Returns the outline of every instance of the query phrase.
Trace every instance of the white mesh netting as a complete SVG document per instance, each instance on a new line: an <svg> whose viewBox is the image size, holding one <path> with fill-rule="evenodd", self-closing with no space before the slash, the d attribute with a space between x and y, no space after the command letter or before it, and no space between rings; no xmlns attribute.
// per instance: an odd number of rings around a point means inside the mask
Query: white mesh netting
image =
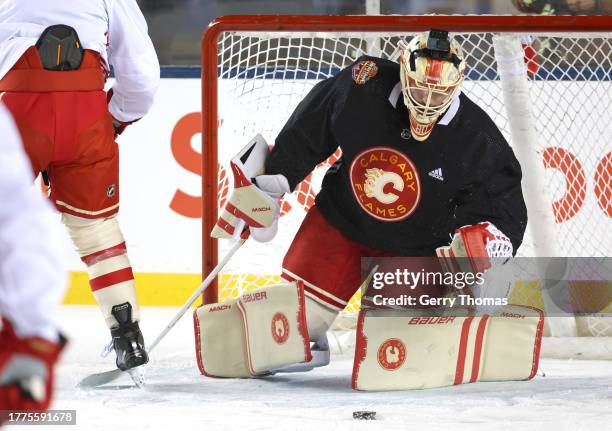
<svg viewBox="0 0 612 431"><path fill-rule="evenodd" d="M528 69L524 74L529 86L531 108L537 131L537 144L529 149L548 194L541 198L552 213L557 239L554 248L559 256L612 256L612 111L611 64L612 41L607 34L564 34L542 35L533 34L516 36L528 44L525 53ZM224 32L218 42L219 158L220 168L219 207L223 206L229 190L227 163L256 133L262 133L270 145L296 105L317 82L331 76L364 53L394 59L398 57L397 43L400 37L409 38L409 34L303 33L248 33ZM279 281L282 258L308 208L312 205L325 171L339 156L338 151L303 181L293 194L283 199L279 234L273 242L264 245L248 242L224 271L219 284L219 299L236 298L242 291ZM512 138L491 33L454 34L463 46L468 66L463 91L490 115L512 146L516 145ZM543 300L536 282L517 283L511 297L513 302L543 307ZM588 335L612 335L611 325L604 317L580 322L579 330ZM537 250L529 230L519 252L520 256L534 256ZM358 310L358 292L347 308L348 313ZM541 221L530 219L529 229L541 229ZM221 242L219 254L227 252L228 245ZM597 298L599 290L595 289L589 294ZM609 302L604 311L612 311Z"/></svg>

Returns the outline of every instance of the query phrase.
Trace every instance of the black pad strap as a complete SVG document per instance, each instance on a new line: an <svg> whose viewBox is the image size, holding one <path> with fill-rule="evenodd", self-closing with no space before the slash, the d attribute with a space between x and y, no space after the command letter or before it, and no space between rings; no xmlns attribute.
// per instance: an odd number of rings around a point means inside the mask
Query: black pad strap
<svg viewBox="0 0 612 431"><path fill-rule="evenodd" d="M83 59L84 52L77 33L75 29L66 25L61 24L51 26L45 29L36 44L43 67L47 70L58 71L65 71L78 70Z"/></svg>

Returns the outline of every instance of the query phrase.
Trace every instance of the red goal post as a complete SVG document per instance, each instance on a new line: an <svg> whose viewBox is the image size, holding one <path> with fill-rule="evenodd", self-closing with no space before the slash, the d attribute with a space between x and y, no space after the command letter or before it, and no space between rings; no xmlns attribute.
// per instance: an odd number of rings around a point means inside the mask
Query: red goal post
<svg viewBox="0 0 612 431"><path fill-rule="evenodd" d="M268 76L271 81L279 81L287 74L288 64L306 62L311 59L289 59L282 64L281 72L272 71L272 65L265 63L273 56L277 66L281 53L303 49L291 42L284 48L277 42L270 42L273 34L278 33L280 38L293 39L293 35L307 34L304 40L311 44L316 39L338 34L339 39L358 39L359 34L382 40L385 35L409 34L434 28L442 28L458 34L484 34L482 41L470 41L470 50L465 56L490 56L489 62L503 61L503 55L489 53L491 34L502 35L547 35L539 43L557 45L574 56L573 50L586 48L596 61L604 62L602 71L609 67L612 45L609 39L612 31L612 18L608 16L417 16L264 16L243 15L221 17L211 23L205 33L201 44L202 72L202 130L203 166L202 185L203 207L202 219L203 251L203 275L208 273L216 266L220 244L209 236L218 215L220 180L228 189L228 179L219 165L240 149L252 136L247 135L240 137L239 142L231 142L232 149L228 154L228 144L219 141L221 123L225 123L259 108L251 97L251 106L237 102L233 107L244 111L220 115L219 105L226 102L220 94L220 81L240 80L240 93L245 94L247 85L262 94L261 85ZM568 219L577 218L586 198L594 201L588 211L596 222L591 230L598 231L611 227L612 187L608 184L612 169L612 160L607 159L604 142L602 149L588 155L597 166L593 188L590 183L593 173L575 173L583 167L579 162L567 159L572 153L555 144L539 152L541 159L518 154L521 164L533 164L536 171L543 162L549 168L569 160L572 164L565 168L576 183L569 183L567 177L565 186L572 191L569 204L558 198L554 203L540 199L542 186L531 183L529 165L525 171L529 186L526 194L532 193L534 198L527 197L530 216L541 220L542 228L533 229L535 236L540 235L538 243L551 242L546 235L556 235L547 231ZM496 96L477 96L487 109L510 140L515 139L524 127L516 127L531 119L513 120L505 112L513 109L502 97L502 89L496 89ZM578 77L565 76L566 58L558 64L552 62L563 56L549 47L550 56L544 60L564 80L592 80L598 85L609 86L609 75L600 78L601 69L586 77L583 69L577 69ZM608 256L612 255L609 245L598 248L585 248L585 255ZM203 298L206 303L215 302L219 299L217 285L212 285ZM491 80L498 80L501 73L483 66L482 77L475 78L485 81L491 75ZM239 56L248 55L248 59L240 64L233 64L229 54ZM576 237L577 247L584 243L579 237L584 229L571 226ZM266 98L287 98L288 94L271 92ZM554 245L539 251L539 255L550 256ZM346 57L351 49L341 54L323 53L328 56ZM233 46L222 46L224 38L232 39ZM595 93L604 95L606 87L597 87ZM258 41L258 34L266 35L266 42ZM532 135L540 127L535 119ZM595 41L592 45L581 41L591 38ZM604 107L611 109L608 95ZM569 42L565 45L559 41L566 36ZM547 139L553 139L556 131L551 131ZM273 133L265 138L273 144ZM521 135L520 140L537 138ZM301 98L301 94L291 99L293 103ZM540 100L548 89L544 93L532 97ZM551 99L550 105L559 103L558 99ZM299 71L302 75L310 73L308 69ZM582 197L583 192L598 195ZM292 108L284 108L288 117ZM358 47L364 46L363 41L356 43ZM561 139L579 140L568 136ZM601 40L606 46L597 47ZM562 250L567 256L572 251ZM269 52L262 52L264 45ZM246 36L238 42L241 34ZM570 68L577 67L575 61ZM531 251L525 255L537 254ZM292 72L293 79L298 73ZM596 232L588 234L596 237ZM582 220L572 222L586 223Z"/></svg>

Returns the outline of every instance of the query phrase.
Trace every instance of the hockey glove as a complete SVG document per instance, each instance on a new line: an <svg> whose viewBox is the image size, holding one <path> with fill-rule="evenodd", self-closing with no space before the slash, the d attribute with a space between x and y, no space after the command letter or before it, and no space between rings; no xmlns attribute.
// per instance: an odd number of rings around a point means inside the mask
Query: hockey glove
<svg viewBox="0 0 612 431"><path fill-rule="evenodd" d="M134 123L140 119L138 119L127 122L123 122L119 120L117 120L111 113L113 127L115 131L115 138L123 133L124 130L130 125ZM111 88L107 93L107 104L110 104L110 102L113 96L113 89Z"/></svg>
<svg viewBox="0 0 612 431"><path fill-rule="evenodd" d="M9 321L3 318L0 336L0 410L33 410L38 411L47 409L51 401L53 391L54 367L57 360L66 343L66 339L60 336L60 340L57 344L38 337L21 338L16 335Z"/></svg>
<svg viewBox="0 0 612 431"><path fill-rule="evenodd" d="M249 226L249 228L252 238L259 242L268 242L274 238L278 229L278 223L280 211L279 206L279 202L283 195L289 192L289 185L287 179L282 175L279 174L275 175L260 175L255 178L255 183L258 189L262 191L269 197L273 199L275 204L275 210L273 222L269 227L261 227Z"/></svg>
<svg viewBox="0 0 612 431"><path fill-rule="evenodd" d="M511 257L513 252L513 247L511 242L506 235L489 222L484 222L474 225L464 226L456 230L451 242L449 246L440 247L436 249L437 256L442 259L442 265L445 270L452 272L466 271L477 272L483 272L491 267L490 257ZM459 260L456 258L467 258Z"/></svg>
<svg viewBox="0 0 612 431"><path fill-rule="evenodd" d="M491 258L495 258L495 262L504 262L513 255L513 247L510 239L490 222L484 222L473 225L464 226L456 230L450 245L437 248L436 252L443 270L448 273L457 273L473 274L479 281L468 286L465 293L477 298L483 294L481 288L484 282L484 273L492 267L492 262ZM508 285L497 283L496 288L501 289L506 293Z"/></svg>
<svg viewBox="0 0 612 431"><path fill-rule="evenodd" d="M269 152L267 144L261 135L257 135L230 163L234 178L234 189L211 234L214 238L230 238L234 236L236 227L241 219L249 228L251 234L255 240L262 242L270 241L276 235L278 219L280 215L279 201L283 194L290 191L287 179L282 175L264 175L264 164Z"/></svg>

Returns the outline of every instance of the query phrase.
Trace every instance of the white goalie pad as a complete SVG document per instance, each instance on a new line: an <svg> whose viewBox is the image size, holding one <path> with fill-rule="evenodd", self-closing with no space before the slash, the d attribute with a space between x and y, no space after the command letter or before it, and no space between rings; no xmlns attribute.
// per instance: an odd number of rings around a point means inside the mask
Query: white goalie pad
<svg viewBox="0 0 612 431"><path fill-rule="evenodd" d="M199 369L202 374L208 376L218 376L239 378L251 376L247 364L247 356L242 315L238 306L238 299L230 301L207 305L197 308L194 313L194 326L196 342L196 356Z"/></svg>
<svg viewBox="0 0 612 431"><path fill-rule="evenodd" d="M466 310L456 309L452 315L431 317L431 310L422 312L393 310L368 310L360 313L357 331L357 340L351 387L358 390L400 390L434 388L483 381L528 380L537 372L544 317L540 310L521 306L507 306L490 315L466 317Z"/></svg>
<svg viewBox="0 0 612 431"><path fill-rule="evenodd" d="M234 234L234 230L238 219L244 220L249 227L262 228L272 226L279 213L279 207L276 199L255 185L252 180L256 177L265 174L265 162L269 153L268 145L263 137L259 133L231 160L230 164L234 179L234 188L217 223L213 229L211 236L218 238L231 238Z"/></svg>
<svg viewBox="0 0 612 431"><path fill-rule="evenodd" d="M198 363L201 373L208 376L225 377L249 377L265 374L270 371L287 365L306 362L312 359L305 315L303 286L297 283L286 283L254 290L246 293L236 300L224 303L214 304L199 307L194 313L194 321L196 336L196 351Z"/></svg>
<svg viewBox="0 0 612 431"><path fill-rule="evenodd" d="M306 323L303 287L294 282L255 290L244 294L240 299L239 306L242 312L245 325L249 369L252 374L257 374L290 364L311 361L310 343Z"/></svg>

